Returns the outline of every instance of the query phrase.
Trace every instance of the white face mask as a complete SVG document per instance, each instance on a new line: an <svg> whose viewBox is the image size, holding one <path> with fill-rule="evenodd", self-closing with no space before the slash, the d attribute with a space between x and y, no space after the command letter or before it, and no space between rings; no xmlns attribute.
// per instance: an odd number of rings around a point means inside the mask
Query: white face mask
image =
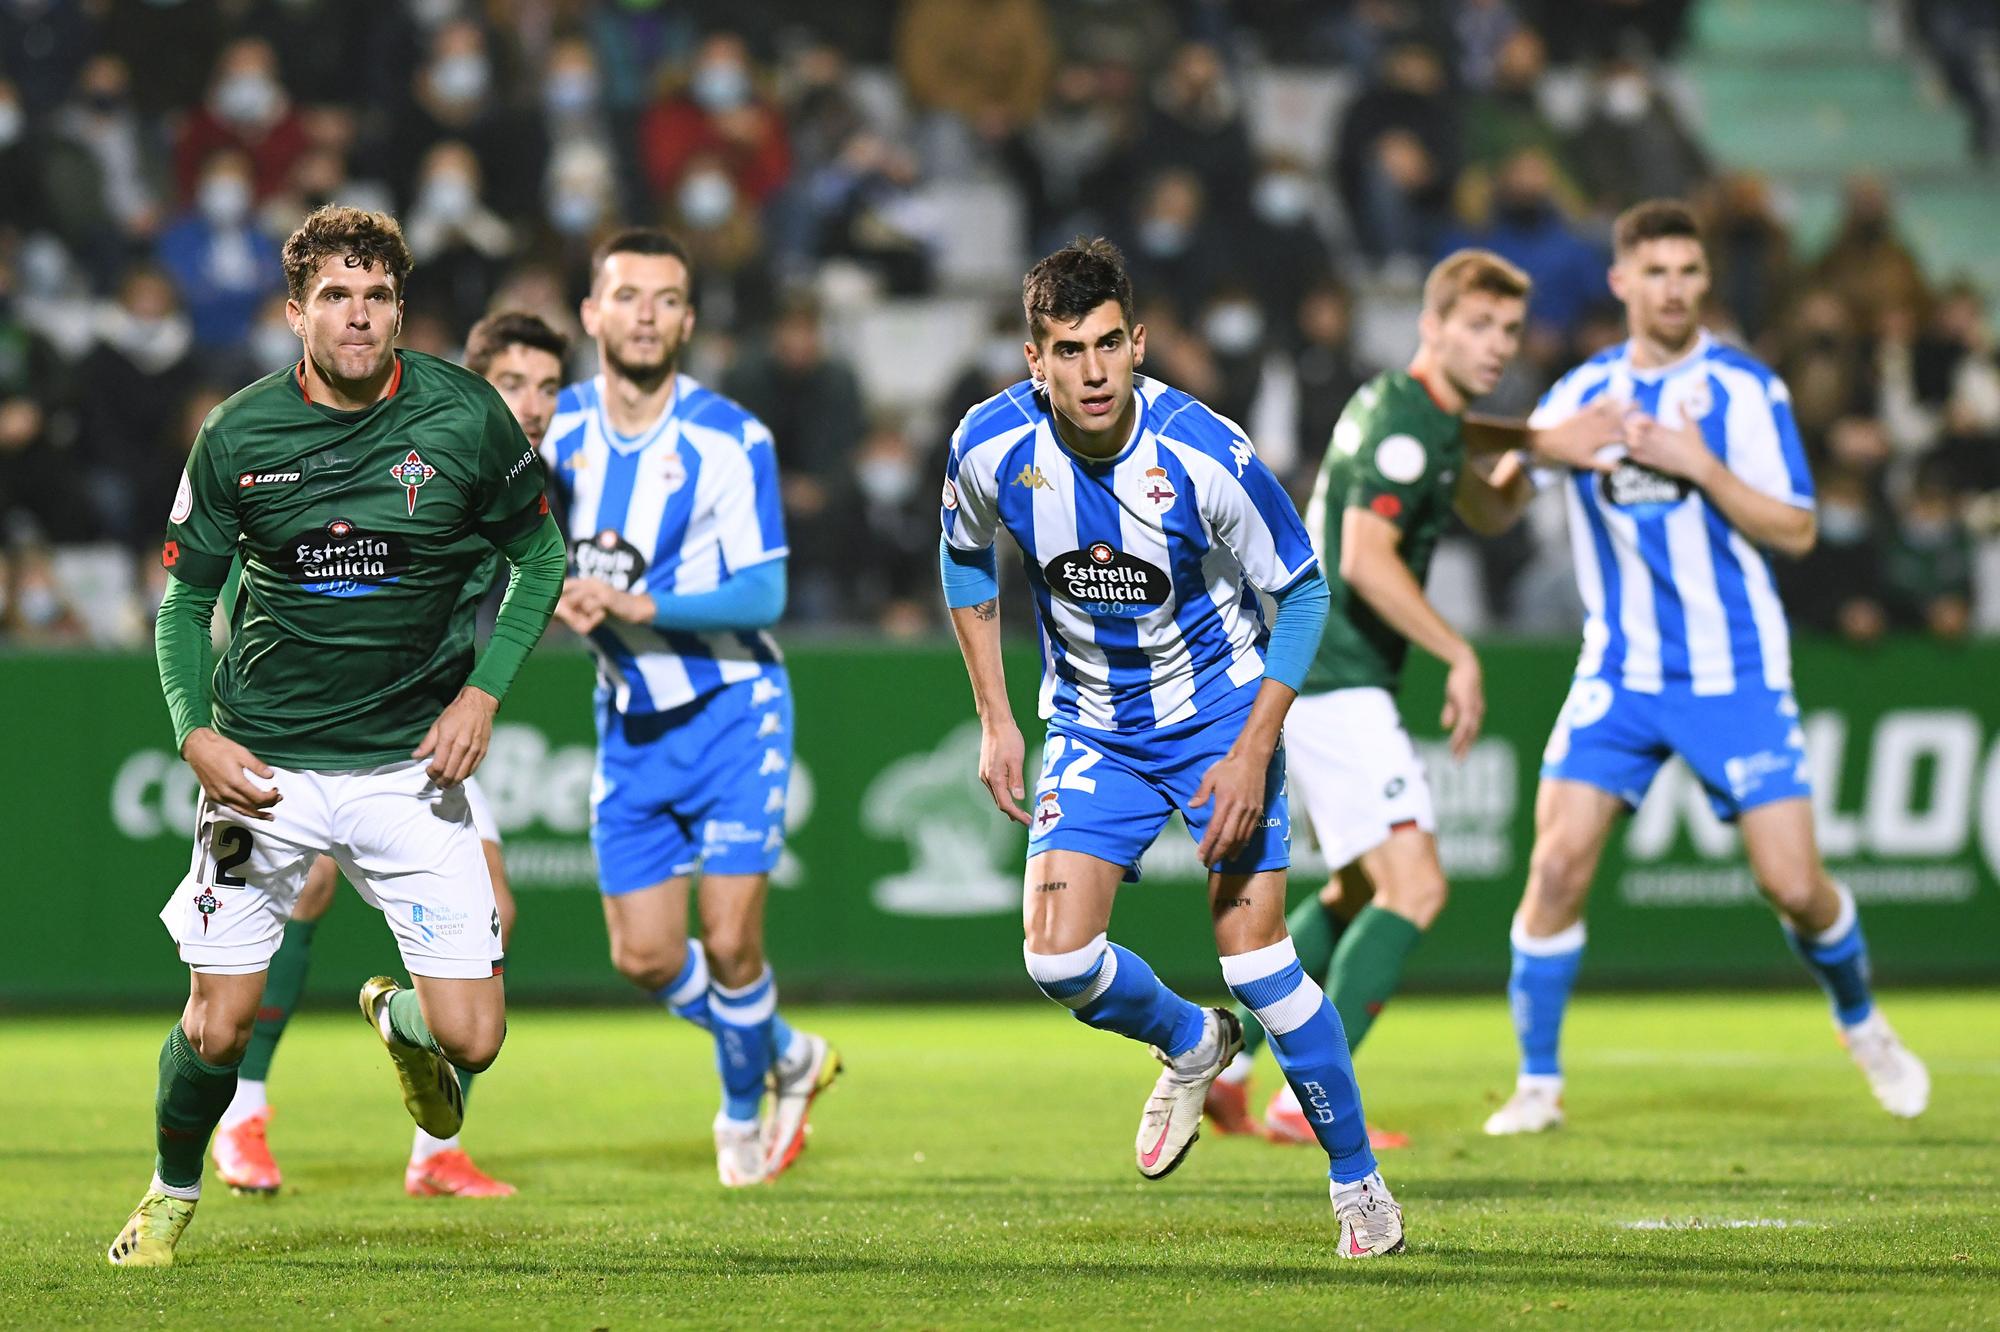
<svg viewBox="0 0 2000 1332"><path fill-rule="evenodd" d="M906 460L886 457L866 460L858 464L856 472L857 483L863 494L870 502L892 506L904 503L914 494L918 483L917 469Z"/></svg>
<svg viewBox="0 0 2000 1332"><path fill-rule="evenodd" d="M1163 218L1152 218L1141 222L1137 230L1138 245L1147 254L1157 258L1176 257L1186 250L1191 240L1189 228L1179 221Z"/></svg>
<svg viewBox="0 0 2000 1332"><path fill-rule="evenodd" d="M471 102L483 97L489 85L490 71L487 59L483 55L468 52L442 58L432 69L431 84L438 97L451 102Z"/></svg>
<svg viewBox="0 0 2000 1332"><path fill-rule="evenodd" d="M1267 174L1256 183L1253 194L1253 205L1259 216L1273 225L1290 226L1306 217L1312 205L1312 187L1305 178L1295 173L1287 171Z"/></svg>
<svg viewBox="0 0 2000 1332"><path fill-rule="evenodd" d="M300 358L302 349L301 339L284 323L266 323L257 324L250 337L251 354L258 366L267 371L295 362Z"/></svg>
<svg viewBox="0 0 2000 1332"><path fill-rule="evenodd" d="M205 217L217 227L233 227L239 225L247 215L252 201L251 186L243 178L233 175L222 175L209 178L202 183L197 194L197 205Z"/></svg>
<svg viewBox="0 0 2000 1332"><path fill-rule="evenodd" d="M1869 535L1870 523L1869 514L1865 507L1838 502L1828 503L1823 502L1818 513L1818 525L1821 538L1832 544L1850 544L1864 539Z"/></svg>
<svg viewBox="0 0 2000 1332"><path fill-rule="evenodd" d="M691 226L707 228L720 225L732 215L736 203L734 186L728 177L719 171L703 171L689 176L682 184L677 197L680 214Z"/></svg>
<svg viewBox="0 0 2000 1332"><path fill-rule="evenodd" d="M747 72L738 64L724 61L707 63L695 72L690 84L690 94L697 103L711 112L731 110L747 102L750 94L750 81Z"/></svg>
<svg viewBox="0 0 2000 1332"><path fill-rule="evenodd" d="M457 222L467 217L477 206L477 196L471 178L459 171L443 171L429 178L425 184L423 194L425 210L448 222Z"/></svg>
<svg viewBox="0 0 2000 1332"><path fill-rule="evenodd" d="M23 126L23 116L17 103L0 103L0 147L9 147L20 138Z"/></svg>
<svg viewBox="0 0 2000 1332"><path fill-rule="evenodd" d="M544 91L545 104L551 113L561 116L574 116L590 111L595 105L598 94L597 82L594 76L584 69L555 73L548 78Z"/></svg>
<svg viewBox="0 0 2000 1332"><path fill-rule="evenodd" d="M1622 123L1629 123L1643 117L1650 106L1651 97L1649 86L1644 78L1636 75L1620 75L1607 82L1602 93L1603 106L1607 116Z"/></svg>
<svg viewBox="0 0 2000 1332"><path fill-rule="evenodd" d="M598 223L602 214L601 206L594 194L578 190L560 193L549 206L550 221L557 231L565 235L574 236L586 233Z"/></svg>
<svg viewBox="0 0 2000 1332"><path fill-rule="evenodd" d="M1215 351L1227 355L1239 355L1254 350L1262 337L1264 321L1261 313L1255 305L1246 301L1231 301L1214 306L1207 314L1203 322L1203 332Z"/></svg>
<svg viewBox="0 0 2000 1332"><path fill-rule="evenodd" d="M52 587L38 583L25 588L21 592L18 603L19 618L28 625L35 627L46 627L60 618L63 608L59 597Z"/></svg>
<svg viewBox="0 0 2000 1332"><path fill-rule="evenodd" d="M212 100L213 109L218 116L234 124L245 125L261 125L274 118L280 109L282 94L275 82L263 75L255 73L242 73L228 76L217 85Z"/></svg>

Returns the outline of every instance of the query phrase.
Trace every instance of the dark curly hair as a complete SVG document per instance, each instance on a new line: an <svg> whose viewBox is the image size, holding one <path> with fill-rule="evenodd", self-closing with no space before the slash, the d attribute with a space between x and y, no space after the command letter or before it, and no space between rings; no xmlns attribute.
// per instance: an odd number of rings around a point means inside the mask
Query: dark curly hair
<svg viewBox="0 0 2000 1332"><path fill-rule="evenodd" d="M1120 250L1107 239L1078 237L1066 246L1041 260L1029 270L1023 282L1023 305L1032 336L1039 343L1051 319L1072 326L1106 301L1116 300L1128 328L1134 321L1132 285Z"/></svg>
<svg viewBox="0 0 2000 1332"><path fill-rule="evenodd" d="M478 321L468 333L465 352L465 366L478 374L485 376L495 359L511 347L522 346L550 353L561 363L568 355L568 338L537 315L516 309L489 314Z"/></svg>
<svg viewBox="0 0 2000 1332"><path fill-rule="evenodd" d="M312 211L286 241L282 251L282 263L291 299L302 302L321 265L330 257L341 256L351 268L381 267L391 279L400 300L415 262L399 223L389 214L329 203Z"/></svg>

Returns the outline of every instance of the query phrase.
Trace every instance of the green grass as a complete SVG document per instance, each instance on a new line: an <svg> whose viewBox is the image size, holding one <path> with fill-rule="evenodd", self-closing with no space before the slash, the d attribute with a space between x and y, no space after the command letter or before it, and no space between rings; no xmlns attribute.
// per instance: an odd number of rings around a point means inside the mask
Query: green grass
<svg viewBox="0 0 2000 1332"><path fill-rule="evenodd" d="M522 1188L510 1201L406 1200L399 1183L410 1131L381 1050L356 1019L326 1014L296 1021L274 1071L274 1142L287 1182L277 1199L238 1199L213 1186L170 1272L111 1270L102 1254L148 1177L153 1064L168 1018L1 1019L0 1323L23 1326L820 1327L1733 1326L1973 1327L2000 1319L1997 1231L2000 994L1892 994L1888 1009L1936 1074L1932 1111L1913 1125L1883 1115L1831 1039L1821 1001L1801 993L1580 999L1569 1020L1570 1127L1537 1140L1485 1140L1478 1122L1511 1081L1511 1038L1500 998L1400 1001L1376 1031L1360 1062L1371 1118L1416 1138L1383 1165L1408 1215L1409 1254L1366 1264L1336 1259L1321 1155L1306 1149L1206 1137L1176 1176L1142 1184L1131 1162L1132 1129L1156 1068L1138 1048L1076 1025L1051 1006L799 1010L847 1052L849 1074L818 1108L813 1148L779 1184L728 1195L715 1184L708 1140L715 1077L697 1035L652 1011L518 1012L502 1063L476 1087L465 1141L481 1163Z"/></svg>

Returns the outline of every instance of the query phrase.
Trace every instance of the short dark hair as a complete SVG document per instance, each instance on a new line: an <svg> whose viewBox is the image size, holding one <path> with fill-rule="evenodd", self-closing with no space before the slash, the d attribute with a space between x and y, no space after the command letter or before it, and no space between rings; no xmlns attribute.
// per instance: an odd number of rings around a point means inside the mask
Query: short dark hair
<svg viewBox="0 0 2000 1332"><path fill-rule="evenodd" d="M1134 322L1132 284L1119 249L1104 237L1079 237L1031 267L1023 282L1023 306L1032 336L1039 342L1050 319L1073 325L1107 301L1116 301L1127 326Z"/></svg>
<svg viewBox="0 0 2000 1332"><path fill-rule="evenodd" d="M400 301L414 265L413 255L397 220L389 214L329 203L313 210L287 239L282 250L282 264L291 300L302 301L321 265L330 257L343 256L349 268L380 266L390 278Z"/></svg>
<svg viewBox="0 0 2000 1332"><path fill-rule="evenodd" d="M1617 217L1613 229L1614 251L1619 258L1625 256L1641 244L1655 239L1682 237L1701 242L1702 235L1695 213L1687 203L1674 199L1656 199L1642 202L1627 209Z"/></svg>
<svg viewBox="0 0 2000 1332"><path fill-rule="evenodd" d="M590 283L593 291L601 277L605 262L614 255L622 253L672 257L679 260L692 278L692 266L684 246L673 235L660 228L634 227L620 230L608 236L595 247L591 256Z"/></svg>
<svg viewBox="0 0 2000 1332"><path fill-rule="evenodd" d="M561 363L567 358L569 339L537 315L521 310L505 310L489 314L478 321L468 333L465 352L465 366L484 377L494 360L511 347L522 346L550 353Z"/></svg>

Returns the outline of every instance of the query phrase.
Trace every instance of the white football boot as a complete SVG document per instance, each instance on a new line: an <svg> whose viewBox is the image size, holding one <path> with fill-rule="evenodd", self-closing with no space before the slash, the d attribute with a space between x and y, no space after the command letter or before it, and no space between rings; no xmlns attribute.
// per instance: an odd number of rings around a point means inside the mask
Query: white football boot
<svg viewBox="0 0 2000 1332"><path fill-rule="evenodd" d="M718 1176L722 1185L730 1188L751 1186L765 1182L767 1175L764 1132L759 1123L742 1124L718 1114L713 1124Z"/></svg>
<svg viewBox="0 0 2000 1332"><path fill-rule="evenodd" d="M1860 1023L1838 1029L1838 1036L1866 1077L1877 1100L1886 1111L1899 1118L1916 1118L1927 1108L1931 1083L1925 1064L1906 1048L1878 1008Z"/></svg>
<svg viewBox="0 0 2000 1332"><path fill-rule="evenodd" d="M1485 1134L1496 1136L1543 1132L1561 1126L1565 1120L1561 1103L1562 1081L1560 1076L1523 1074L1519 1077L1515 1092L1503 1106L1488 1117L1484 1124Z"/></svg>
<svg viewBox="0 0 2000 1332"><path fill-rule="evenodd" d="M797 1034L804 1047L798 1059L789 1061L782 1059L775 1061L770 1072L771 1108L765 1128L766 1169L769 1179L780 1175L794 1162L807 1142L807 1114L818 1095L830 1087L842 1069L841 1055L822 1037L803 1032Z"/></svg>
<svg viewBox="0 0 2000 1332"><path fill-rule="evenodd" d="M1344 1258L1357 1260L1402 1252L1405 1247L1402 1211L1387 1188L1380 1174L1376 1172L1359 1181L1345 1184L1329 1181L1334 1213L1339 1224L1339 1253Z"/></svg>
<svg viewBox="0 0 2000 1332"><path fill-rule="evenodd" d="M1209 1087L1243 1047L1240 1023L1228 1009L1212 1008L1205 1011L1203 1035L1196 1045L1177 1059L1154 1046L1149 1049L1165 1067L1145 1105L1135 1144L1137 1167L1144 1178L1161 1179L1178 1167L1199 1135Z"/></svg>

